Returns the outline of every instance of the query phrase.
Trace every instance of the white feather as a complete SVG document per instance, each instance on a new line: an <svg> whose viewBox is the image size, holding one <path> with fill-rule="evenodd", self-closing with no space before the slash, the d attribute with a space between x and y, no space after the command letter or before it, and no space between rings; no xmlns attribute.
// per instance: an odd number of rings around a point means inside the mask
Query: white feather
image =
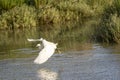
<svg viewBox="0 0 120 80"><path fill-rule="evenodd" d="M32 41L36 42L34 41L40 41L44 39L42 38L38 39L26 39L31 42Z"/></svg>
<svg viewBox="0 0 120 80"><path fill-rule="evenodd" d="M56 48L57 44L44 40L46 39L41 39L42 45L39 44L38 46L41 47L39 46L43 46L43 48L39 53L39 54L35 60L34 59L34 63L39 64L41 64L45 62L54 54L55 50L57 47Z"/></svg>

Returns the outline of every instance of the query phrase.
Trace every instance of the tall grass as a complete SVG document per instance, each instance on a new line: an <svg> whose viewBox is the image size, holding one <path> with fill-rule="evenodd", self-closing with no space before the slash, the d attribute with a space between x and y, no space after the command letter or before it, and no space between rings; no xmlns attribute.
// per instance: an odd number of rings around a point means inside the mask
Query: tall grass
<svg viewBox="0 0 120 80"><path fill-rule="evenodd" d="M80 36L85 34L89 35L86 37L91 38L91 37L98 41L110 43L110 42L114 42L119 43L120 41L120 26L119 22L120 20L120 0L1 0L0 5L0 9L3 9L8 11L2 12L1 11L0 20L0 29L10 28L18 28L23 27L21 28L27 27L40 26L41 30L47 30L55 28L56 29L60 32L61 32L61 28L64 28L66 32L72 29L75 29L76 27L54 27L49 26L45 27L41 27L41 25L45 24L49 25L50 24L54 24L54 25L58 24L62 24L63 25L69 23L79 23L83 25L83 24L91 21L94 20L95 23L90 24L81 28L84 28L82 29L84 34L77 35ZM89 33L89 29L93 29L94 30L93 32ZM96 26L95 29L91 28L91 26ZM26 5L22 5L25 3L27 3ZM78 32L80 31L78 27ZM76 32L76 34L80 34L78 33ZM97 29L97 32L94 31L96 31ZM80 25L79 27L81 27ZM19 6L20 5L22 6Z"/></svg>
<svg viewBox="0 0 120 80"><path fill-rule="evenodd" d="M31 7L24 5L20 7L18 6L14 8L9 11L4 13L5 14L0 15L0 28L3 29L12 29L10 30L14 29L21 28L26 28L27 26L27 28L36 26L36 17L35 8L33 7Z"/></svg>
<svg viewBox="0 0 120 80"><path fill-rule="evenodd" d="M26 0L0 0L0 5L1 9L8 10L18 5L22 5L25 1Z"/></svg>
<svg viewBox="0 0 120 80"><path fill-rule="evenodd" d="M100 23L98 25L96 34L97 40L101 42L114 43L120 43L120 22L119 24L120 20L119 10L120 11L119 9L118 11L118 7L120 7L120 6L114 4L119 4L115 2L113 5L105 9L104 14L102 15Z"/></svg>
<svg viewBox="0 0 120 80"><path fill-rule="evenodd" d="M44 24L55 23L53 24L58 23L59 23L61 19L60 14L60 13L56 8L52 7L50 9L50 6L46 6L48 7L44 7L46 8L40 11L42 12L39 12L37 16L38 16L39 21L40 25L41 23Z"/></svg>
<svg viewBox="0 0 120 80"><path fill-rule="evenodd" d="M34 0L34 6L37 8L41 8L46 5L47 5L47 4L49 0Z"/></svg>

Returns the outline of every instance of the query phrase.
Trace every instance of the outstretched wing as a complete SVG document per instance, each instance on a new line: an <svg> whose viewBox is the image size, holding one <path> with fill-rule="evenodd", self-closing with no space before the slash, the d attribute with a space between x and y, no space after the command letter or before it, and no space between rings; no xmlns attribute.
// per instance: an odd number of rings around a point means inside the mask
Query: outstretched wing
<svg viewBox="0 0 120 80"><path fill-rule="evenodd" d="M39 39L26 39L31 42L34 41L32 42L38 41L42 41Z"/></svg>
<svg viewBox="0 0 120 80"><path fill-rule="evenodd" d="M42 42L42 46L43 46L41 51L40 51L38 56L37 57L34 61L34 63L39 64L41 64L47 61L54 53L56 48L57 48L57 44L56 44L52 42L46 41L45 39L41 38L39 39L26 39L29 41L35 41L33 42L37 41L41 41ZM36 45L39 47L40 47L40 44Z"/></svg>
<svg viewBox="0 0 120 80"><path fill-rule="evenodd" d="M55 50L52 46L52 48L49 46L48 46L44 48L39 52L39 54L35 60L34 59L34 63L39 64L41 64L45 62L54 54Z"/></svg>

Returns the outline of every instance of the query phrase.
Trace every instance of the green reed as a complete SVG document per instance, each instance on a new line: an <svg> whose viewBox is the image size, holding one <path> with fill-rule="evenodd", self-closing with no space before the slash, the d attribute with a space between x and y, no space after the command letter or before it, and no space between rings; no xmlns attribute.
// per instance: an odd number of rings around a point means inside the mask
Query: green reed
<svg viewBox="0 0 120 80"><path fill-rule="evenodd" d="M22 5L23 4L25 0L0 0L0 5L1 9L6 10L8 10L18 5Z"/></svg>
<svg viewBox="0 0 120 80"><path fill-rule="evenodd" d="M97 40L100 41L110 43L120 43L120 25L119 20L120 22L120 17L119 13L120 11L118 9L118 5L115 4L119 4L115 2L113 5L105 9L104 14L102 15L100 23L98 25L97 29L98 31L96 33Z"/></svg>

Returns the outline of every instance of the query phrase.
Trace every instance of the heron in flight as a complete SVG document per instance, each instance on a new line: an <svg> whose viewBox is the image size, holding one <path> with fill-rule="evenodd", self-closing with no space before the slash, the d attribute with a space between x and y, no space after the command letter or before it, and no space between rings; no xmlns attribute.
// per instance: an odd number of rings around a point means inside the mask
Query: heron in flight
<svg viewBox="0 0 120 80"><path fill-rule="evenodd" d="M37 44L37 46L40 50L40 51L37 57L34 61L34 63L39 64L41 64L47 61L54 53L57 47L57 43L50 42L42 38L38 39L28 39L28 41L41 41L42 43L41 44Z"/></svg>

